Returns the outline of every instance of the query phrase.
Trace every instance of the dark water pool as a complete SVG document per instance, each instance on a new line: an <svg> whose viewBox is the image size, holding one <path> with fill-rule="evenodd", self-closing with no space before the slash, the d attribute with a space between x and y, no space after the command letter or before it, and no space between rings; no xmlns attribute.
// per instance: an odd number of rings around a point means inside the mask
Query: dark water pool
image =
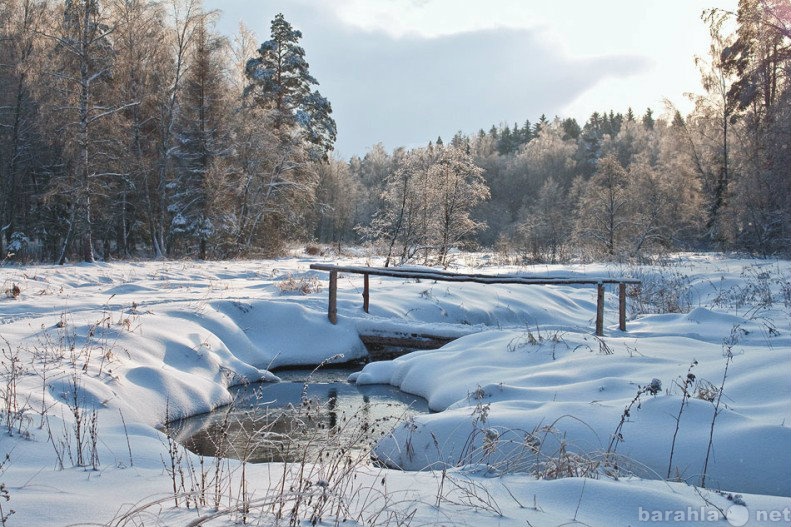
<svg viewBox="0 0 791 527"><path fill-rule="evenodd" d="M418 413L428 413L428 406L425 400L384 385L362 386L347 383L346 379L356 368L327 368L314 372L307 370L288 370L275 372L283 382L254 384L234 389L235 403L210 413L185 419L173 425L175 439L193 452L204 455L244 459L250 462L284 462L305 461L312 462L342 454L366 454L371 445L400 422Z"/></svg>

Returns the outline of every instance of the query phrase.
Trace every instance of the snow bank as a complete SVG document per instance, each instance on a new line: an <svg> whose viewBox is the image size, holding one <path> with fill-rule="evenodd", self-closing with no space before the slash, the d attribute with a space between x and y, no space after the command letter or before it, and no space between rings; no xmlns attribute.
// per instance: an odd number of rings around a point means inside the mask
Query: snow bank
<svg viewBox="0 0 791 527"><path fill-rule="evenodd" d="M280 289L287 279L310 282L323 274L307 270L314 259L294 258L261 262L131 262L107 264L0 268L1 291L18 284L21 296L0 298L0 349L3 353L2 400L10 401L9 371L16 371L14 404L2 406L4 434L0 440L0 455L10 454L0 473L16 513L8 525L60 525L81 522L107 522L127 504L167 496L170 482L163 465L169 445L157 428L170 418L207 411L230 401L228 386L249 380L276 380L270 368L354 359L365 355L357 331L388 332L408 329L460 338L440 350L420 351L392 361L368 365L356 378L357 383L388 383L426 398L437 413L417 418L378 445L376 454L391 465L413 469L466 464L447 473L502 503L502 517L478 507L447 503L444 509L435 507L440 475L360 468L359 479L376 486L385 477L389 493L403 493L420 523L560 525L575 519L593 525L638 523L641 511L709 507L691 486L656 481L667 474L670 446L681 401L679 385L694 359L694 374L719 388L726 361L723 350L733 354L713 438L706 484L743 494L750 509L779 510L788 504L791 468L789 453L791 336L788 262L762 262L686 254L671 266L632 268L601 265L475 268L476 258L465 255L458 271L576 276L638 276L647 284L643 297L630 298L630 310L649 312L629 321L627 333L617 330L617 297L607 292L605 338L592 337L596 290L587 286L501 286L371 278L371 314L361 312L362 277L340 276L337 326L326 320L326 291L301 295ZM655 395L643 395L622 427L617 452L620 467L646 479L536 481L532 475L537 437L542 456L552 457L561 449L599 461L606 453L623 411L638 391L656 377L665 388ZM698 484L703 467L714 403L693 397L683 411L671 469L672 477ZM77 464L74 431L78 418L86 426L95 415L99 465ZM248 467L251 482L263 489L277 476L277 466ZM160 514L180 525L192 517L165 505ZM719 507L728 507L727 497L711 493L707 499ZM684 309L678 313L664 313L672 304ZM359 266L362 257L341 262Z"/></svg>

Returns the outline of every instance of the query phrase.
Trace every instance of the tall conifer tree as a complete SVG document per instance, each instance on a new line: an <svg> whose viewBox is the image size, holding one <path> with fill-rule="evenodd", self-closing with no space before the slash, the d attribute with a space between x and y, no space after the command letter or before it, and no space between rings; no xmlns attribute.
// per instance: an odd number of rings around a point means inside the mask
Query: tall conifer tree
<svg viewBox="0 0 791 527"><path fill-rule="evenodd" d="M273 122L275 128L284 133L294 128L298 127L304 140L314 146L313 150L326 158L327 154L333 147L336 137L336 125L331 116L332 110L330 102L317 91L311 88L319 83L309 72L309 65L305 58L305 50L298 44L303 34L298 30L294 29L282 14L277 14L271 25L271 39L262 43L258 51L258 57L250 59L246 65L246 74L250 84L244 92L259 106L274 111Z"/></svg>

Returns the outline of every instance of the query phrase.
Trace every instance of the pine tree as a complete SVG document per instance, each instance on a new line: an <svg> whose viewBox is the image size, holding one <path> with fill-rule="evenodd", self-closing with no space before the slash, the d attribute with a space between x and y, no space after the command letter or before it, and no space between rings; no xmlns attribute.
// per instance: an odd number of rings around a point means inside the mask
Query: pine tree
<svg viewBox="0 0 791 527"><path fill-rule="evenodd" d="M786 0L739 0L737 15L737 33L734 42L721 50L722 65L727 73L737 76L737 80L731 84L728 93L730 103L736 111L743 111L751 107L759 112L758 118L763 119L780 95L787 78L787 65L791 51L791 22L787 19L789 11Z"/></svg>
<svg viewBox="0 0 791 527"><path fill-rule="evenodd" d="M562 138L565 140L577 140L581 134L582 130L577 122L575 118L567 118L562 121L561 125L563 130L563 134Z"/></svg>
<svg viewBox="0 0 791 527"><path fill-rule="evenodd" d="M615 113L611 110L609 114L609 118L611 129L611 135L614 136L620 132L623 121L623 115L619 113Z"/></svg>
<svg viewBox="0 0 791 527"><path fill-rule="evenodd" d="M608 135L613 136L612 124L609 116L606 111L602 113L601 125L602 135Z"/></svg>
<svg viewBox="0 0 791 527"><path fill-rule="evenodd" d="M456 148L463 148L461 147L469 148L470 141L468 137L465 137L461 131L458 131L453 137L450 144ZM479 137L485 135L482 130L479 133Z"/></svg>
<svg viewBox="0 0 791 527"><path fill-rule="evenodd" d="M738 5L735 40L721 49L720 64L727 75L733 79L727 93L727 106L732 109L730 124L742 123L736 130L744 135L735 146L746 150L740 155L734 155L734 162L742 161L743 165L731 172L730 206L735 224L732 228L733 236L741 247L765 256L778 251L788 254L791 236L791 184L789 176L787 147L789 124L788 104L791 87L788 74L791 68L791 10L787 0L740 0Z"/></svg>
<svg viewBox="0 0 791 527"><path fill-rule="evenodd" d="M211 180L223 177L217 166L218 159L229 155L226 110L224 95L223 74L219 56L223 42L212 34L208 26L209 22L206 16L200 18L196 27L192 51L177 123L180 129L176 148L173 154L178 163L177 177L170 196L169 211L172 215L171 236L186 236L198 242L198 258L206 259L208 241L215 231L212 210L212 192L223 183Z"/></svg>
<svg viewBox="0 0 791 527"><path fill-rule="evenodd" d="M584 126L581 134L578 140L577 162L582 175L586 178L592 176L596 169L599 159L602 154L602 136L603 136L601 115L597 112L593 112Z"/></svg>
<svg viewBox="0 0 791 527"><path fill-rule="evenodd" d="M500 134L498 143L497 148L500 155L507 155L513 151L513 137L510 128L507 124L502 130Z"/></svg>
<svg viewBox="0 0 791 527"><path fill-rule="evenodd" d="M647 108L646 112L642 118L642 123L645 129L649 130L653 130L655 125L655 121L653 117L653 112L651 108Z"/></svg>
<svg viewBox="0 0 791 527"><path fill-rule="evenodd" d="M529 119L526 119L522 129L522 136L521 140L523 144L527 144L533 139L532 126Z"/></svg>
<svg viewBox="0 0 791 527"><path fill-rule="evenodd" d="M542 114L539 119L535 124L533 128L533 137L538 136L544 127L549 124L549 122L545 114Z"/></svg>
<svg viewBox="0 0 791 527"><path fill-rule="evenodd" d="M325 158L332 149L336 138L336 124L330 115L332 111L330 102L317 91L311 88L319 82L309 74L309 65L305 58L305 50L298 44L303 35L299 30L295 30L282 14L277 14L271 24L271 39L262 43L258 51L258 57L250 59L246 65L246 74L250 83L244 93L253 99L259 107L273 111L273 125L285 138L292 129L298 128L304 141L314 146L319 157Z"/></svg>
<svg viewBox="0 0 791 527"><path fill-rule="evenodd" d="M314 233L318 241L325 243L335 243L340 252L342 242L350 240L354 234L353 230L355 219L360 203L360 183L352 174L348 163L333 159L327 163L323 163L318 167L319 175L318 185L316 190L317 200L314 206L314 220L315 224Z"/></svg>

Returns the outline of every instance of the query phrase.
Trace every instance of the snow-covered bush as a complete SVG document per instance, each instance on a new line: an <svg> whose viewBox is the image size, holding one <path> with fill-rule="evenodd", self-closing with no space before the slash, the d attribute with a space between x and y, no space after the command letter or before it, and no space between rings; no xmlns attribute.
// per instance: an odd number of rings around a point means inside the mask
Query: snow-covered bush
<svg viewBox="0 0 791 527"><path fill-rule="evenodd" d="M690 310L692 301L690 288L691 278L677 269L670 267L659 267L654 269L635 268L628 271L625 275L642 281L641 286L633 288L629 294L633 301L631 305L635 315L646 314L685 313Z"/></svg>
<svg viewBox="0 0 791 527"><path fill-rule="evenodd" d="M321 285L318 279L314 276L307 276L295 277L290 274L278 283L278 287L281 293L282 294L295 293L299 293L304 295L321 292Z"/></svg>
<svg viewBox="0 0 791 527"><path fill-rule="evenodd" d="M723 284L714 300L714 305L717 307L734 309L738 312L744 309L747 316L751 318L760 312L771 307L776 303L782 303L786 308L791 307L791 281L777 268L756 264L745 267L741 273L742 281L727 287Z"/></svg>

